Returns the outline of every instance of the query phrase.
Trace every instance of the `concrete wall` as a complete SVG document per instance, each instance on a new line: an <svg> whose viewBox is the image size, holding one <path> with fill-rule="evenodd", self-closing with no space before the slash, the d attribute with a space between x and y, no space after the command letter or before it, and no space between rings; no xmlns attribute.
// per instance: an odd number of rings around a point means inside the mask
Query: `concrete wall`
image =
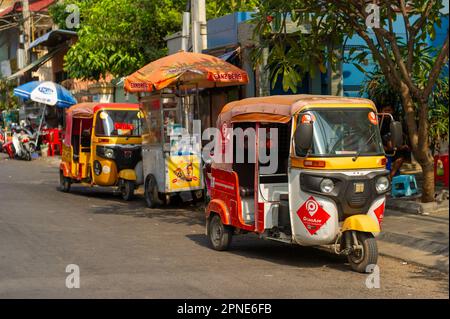
<svg viewBox="0 0 450 319"><path fill-rule="evenodd" d="M207 43L207 48L210 49L214 48L238 43L238 25L242 22L249 20L252 16L252 12L237 12L232 14L221 17L214 19L212 19L207 22L207 30L208 34Z"/></svg>
<svg viewBox="0 0 450 319"><path fill-rule="evenodd" d="M2 65L2 69L4 69L4 73L12 72L9 74L3 74L0 76L8 76L13 73L17 70L17 58L16 60L18 45L18 41L19 33L18 29L12 28L0 32L0 62Z"/></svg>

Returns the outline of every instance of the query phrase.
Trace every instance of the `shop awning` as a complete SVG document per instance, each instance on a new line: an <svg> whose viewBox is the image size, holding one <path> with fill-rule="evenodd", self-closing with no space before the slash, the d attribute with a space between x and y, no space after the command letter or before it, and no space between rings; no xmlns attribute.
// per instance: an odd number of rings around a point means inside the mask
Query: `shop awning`
<svg viewBox="0 0 450 319"><path fill-rule="evenodd" d="M61 46L39 58L20 70L13 74L8 77L7 80L12 80L18 77L22 76L27 72L32 71L37 69L52 58L53 57L60 51L64 48L65 48L65 46Z"/></svg>
<svg viewBox="0 0 450 319"><path fill-rule="evenodd" d="M14 11L17 12L22 12L22 5L21 1L17 0L3 0L0 4L0 17L2 17ZM56 1L57 0L32 0L30 1L29 2L29 8L30 12L40 12L47 11L48 7Z"/></svg>
<svg viewBox="0 0 450 319"><path fill-rule="evenodd" d="M2 17L8 14L15 9L14 8L14 7L16 0L3 0L5 1L0 1L0 17Z"/></svg>
<svg viewBox="0 0 450 319"><path fill-rule="evenodd" d="M36 40L31 43L29 49L31 49L37 46L54 47L61 44L61 43L71 39L77 37L77 33L73 31L60 29L56 29L58 30L53 30L36 39Z"/></svg>

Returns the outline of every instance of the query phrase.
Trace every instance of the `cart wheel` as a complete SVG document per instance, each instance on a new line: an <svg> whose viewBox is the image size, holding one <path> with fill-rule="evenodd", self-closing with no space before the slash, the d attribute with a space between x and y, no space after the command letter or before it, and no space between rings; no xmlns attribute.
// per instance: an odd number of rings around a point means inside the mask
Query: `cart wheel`
<svg viewBox="0 0 450 319"><path fill-rule="evenodd" d="M149 175L146 179L145 186L144 194L147 205L147 207L152 208L154 208L160 203L156 180L155 179L153 175Z"/></svg>
<svg viewBox="0 0 450 319"><path fill-rule="evenodd" d="M219 215L214 215L211 219L209 223L209 229L208 233L210 242L211 242L212 246L215 250L222 251L227 250L231 242L232 238L233 231L231 227L225 225L224 226Z"/></svg>
<svg viewBox="0 0 450 319"><path fill-rule="evenodd" d="M65 177L62 171L60 171L60 190L64 192L69 192L70 190L71 185L70 180L69 178Z"/></svg>
<svg viewBox="0 0 450 319"><path fill-rule="evenodd" d="M198 203L203 201L204 197L204 194L203 190L197 190L195 191L191 191L192 201L192 202L194 205ZM200 193L201 191L201 195Z"/></svg>
<svg viewBox="0 0 450 319"><path fill-rule="evenodd" d="M376 240L371 233L361 232L356 232L356 236L358 243L363 249L353 251L352 253L348 255L348 260L353 270L363 273L371 271L366 267L372 264L375 265L377 264L378 253L377 244Z"/></svg>
<svg viewBox="0 0 450 319"><path fill-rule="evenodd" d="M133 181L127 180L122 180L120 184L121 185L120 190L121 188L121 194L123 199L127 201L130 201L134 196L135 184Z"/></svg>

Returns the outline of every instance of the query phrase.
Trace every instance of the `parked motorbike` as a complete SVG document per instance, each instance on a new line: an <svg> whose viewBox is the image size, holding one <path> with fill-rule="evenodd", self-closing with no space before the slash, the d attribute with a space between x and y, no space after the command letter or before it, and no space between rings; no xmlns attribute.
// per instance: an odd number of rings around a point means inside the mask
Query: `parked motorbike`
<svg viewBox="0 0 450 319"><path fill-rule="evenodd" d="M29 162L32 158L32 154L36 151L36 133L31 133L28 129L21 127L14 127L13 130L12 143L12 147L13 155L15 159L28 160Z"/></svg>
<svg viewBox="0 0 450 319"><path fill-rule="evenodd" d="M0 152L3 152L3 145L6 141L6 139L4 131L0 128Z"/></svg>

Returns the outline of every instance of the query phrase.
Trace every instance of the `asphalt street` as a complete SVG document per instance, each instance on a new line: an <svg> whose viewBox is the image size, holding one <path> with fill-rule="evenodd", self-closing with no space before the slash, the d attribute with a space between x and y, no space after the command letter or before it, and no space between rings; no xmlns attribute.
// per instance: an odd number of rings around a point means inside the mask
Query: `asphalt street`
<svg viewBox="0 0 450 319"><path fill-rule="evenodd" d="M131 202L124 202L109 189L74 186L70 194L58 191L58 172L56 160L40 159L29 162L8 160L3 155L0 159L0 298L448 298L448 276L437 271L403 263L401 260L380 256L380 288L366 288L367 275L353 272L345 259L322 249L295 246L259 239L252 235L236 236L228 252L216 252L209 247L204 231L204 220L202 208L189 203L158 209L146 208L143 198L139 196ZM80 288L66 288L66 267L72 263L80 267Z"/></svg>

